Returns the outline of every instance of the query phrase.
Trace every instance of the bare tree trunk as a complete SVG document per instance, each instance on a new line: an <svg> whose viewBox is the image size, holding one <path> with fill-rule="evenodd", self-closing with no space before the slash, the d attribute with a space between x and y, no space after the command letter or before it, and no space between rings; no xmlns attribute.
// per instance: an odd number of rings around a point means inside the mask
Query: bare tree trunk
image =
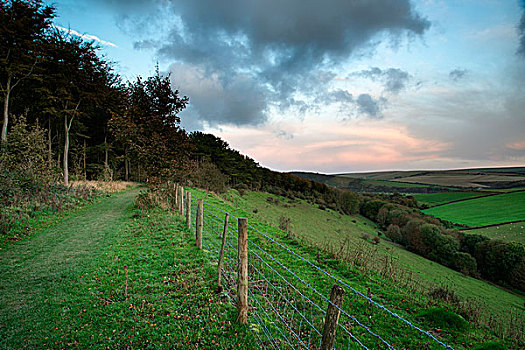
<svg viewBox="0 0 525 350"><path fill-rule="evenodd" d="M124 160L125 164L125 181L129 181L129 166L128 153L126 148L125 152L125 156Z"/></svg>
<svg viewBox="0 0 525 350"><path fill-rule="evenodd" d="M68 161L69 141L69 129L68 125L67 114L65 114L64 117L65 137L64 149L63 160L63 171L64 185L67 186L69 185L68 176Z"/></svg>
<svg viewBox="0 0 525 350"><path fill-rule="evenodd" d="M52 165L53 160L52 157L52 144L51 121L51 117L49 117L48 124L48 162L51 167Z"/></svg>
<svg viewBox="0 0 525 350"><path fill-rule="evenodd" d="M68 123L67 112L67 103L66 105L64 118L65 136L64 150L63 161L63 166L64 182L65 186L69 186L68 175L68 163L69 141L69 132L73 121L75 117L79 107L80 103L80 100L73 111L71 119L70 119Z"/></svg>
<svg viewBox="0 0 525 350"><path fill-rule="evenodd" d="M84 137L83 152L83 167L84 179L86 182L87 178L86 161L86 140Z"/></svg>
<svg viewBox="0 0 525 350"><path fill-rule="evenodd" d="M8 115L8 108L9 104L10 94L12 88L11 85L12 74L10 71L8 74L8 78L6 88L6 92L4 100L3 122L1 136L1 144L3 148L7 143L7 137Z"/></svg>

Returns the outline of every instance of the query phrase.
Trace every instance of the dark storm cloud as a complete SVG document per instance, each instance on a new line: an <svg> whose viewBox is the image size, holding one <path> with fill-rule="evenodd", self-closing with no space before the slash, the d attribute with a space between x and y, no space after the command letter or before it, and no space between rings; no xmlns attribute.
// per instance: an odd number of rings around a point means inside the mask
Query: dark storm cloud
<svg viewBox="0 0 525 350"><path fill-rule="evenodd" d="M464 78L468 71L465 69L453 69L449 74L449 78L456 82Z"/></svg>
<svg viewBox="0 0 525 350"><path fill-rule="evenodd" d="M378 101L368 94L360 94L356 100L356 102L360 111L361 112L371 118L379 119L383 117L381 111L381 105L387 101L383 98L379 98Z"/></svg>
<svg viewBox="0 0 525 350"><path fill-rule="evenodd" d="M251 80L241 92L247 96L257 95L259 102L253 103L244 98L235 102L245 104L242 117L230 114L238 111L225 107L220 117L217 110L211 116L203 112L211 109L204 106L195 107L201 110L200 117L218 123L253 124L264 120L263 113L270 106L285 108L298 104L305 106L295 98L295 94L317 98L326 93L331 69L354 54L358 50L365 50L373 46L372 39L383 38L397 39L402 35L422 35L431 23L415 12L409 0L379 0L359 1L337 0L226 0L222 1L210 0L159 0L154 2L135 0L131 2L122 0L106 0L107 5L121 9L121 20L128 23L125 28L144 12L165 14L163 19L149 24L157 27L158 35L137 40L136 47L141 49L155 47L159 56L164 59L186 64L199 69L205 79L216 77L225 92L239 80ZM408 73L394 69L384 72L387 90L396 93L401 90L408 79ZM180 90L189 96L192 104L203 103L205 99L195 99L181 83ZM359 108L372 116L373 108ZM174 22L168 27L164 27L171 17ZM152 8L163 9L156 12Z"/></svg>
<svg viewBox="0 0 525 350"><path fill-rule="evenodd" d="M522 56L525 57L525 2L523 2L524 13L522 14L520 22L518 26L519 44L518 50L517 53Z"/></svg>
<svg viewBox="0 0 525 350"><path fill-rule="evenodd" d="M400 69L396 68L391 68L383 70L377 67L373 67L368 70L364 70L353 74L352 75L365 77L375 81L380 81L384 82L385 91L392 93L397 94L405 88L410 79L409 73Z"/></svg>

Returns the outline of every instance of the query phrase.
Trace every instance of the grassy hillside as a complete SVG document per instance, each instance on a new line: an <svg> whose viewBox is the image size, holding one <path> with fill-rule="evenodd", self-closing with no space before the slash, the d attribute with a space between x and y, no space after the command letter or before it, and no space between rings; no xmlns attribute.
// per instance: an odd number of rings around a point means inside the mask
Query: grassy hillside
<svg viewBox="0 0 525 350"><path fill-rule="evenodd" d="M207 202L238 217L248 217L255 227L310 260L320 264L328 271L349 283L364 293L368 293L388 307L411 319L430 305L439 304L437 295L429 296L431 290L447 290L447 288L437 289L435 284L430 285L430 280L438 279L464 297L471 297L470 301L461 302L462 307L472 307L466 314L483 319L494 325L487 317L491 311L500 314L497 324L502 325L510 313L515 317L522 317L524 298L511 294L484 282L470 278L414 255L384 242L377 246L371 245L369 237L366 241L354 234L366 232L371 235L376 231L367 220L357 217L342 217L331 211L321 210L302 201L291 203L283 198L260 193L246 191L242 197L235 191L231 191L225 198L230 204L228 205L211 195L206 196L202 191L192 190L193 199L205 197ZM273 243L258 241L259 234L251 232L249 236L292 270L310 285L317 286L320 281L316 273L303 262L281 250ZM384 327L389 328L390 337L407 332L397 328L392 319L384 319L368 307L368 311L361 310L359 299L352 298L348 306L352 315L361 318L363 312L373 318L374 332L381 326L380 334L386 331ZM401 262L420 272L409 273L402 278L400 270L394 267L396 276L392 279L386 278L382 267L385 263L383 252L393 253L397 259L389 268ZM286 234L276 228L280 217L286 215L291 218L296 238L288 238ZM451 344L456 348L473 348L472 340L460 340L461 336L470 337L482 334L472 329L472 333L460 335L456 333ZM396 344L401 348L421 348L418 338L406 339ZM315 246L326 247L328 243L333 243L332 255L327 256L322 250L317 250ZM213 208L208 208L216 219L223 217L224 213ZM274 227L258 224L256 218L266 218ZM306 244L297 245L297 240L301 241L301 237L314 237ZM326 287L332 285L325 282L319 287L327 294ZM350 257L344 253L359 255L357 259L344 259ZM294 217L306 222L303 227ZM341 258L347 262L341 263L335 256ZM220 227L220 223L209 227ZM451 338L442 338L446 342ZM342 250L342 242L346 242ZM217 241L214 246L220 245Z"/></svg>
<svg viewBox="0 0 525 350"><path fill-rule="evenodd" d="M525 244L525 222L518 222L520 223L515 223L477 229L462 231L470 234L480 234L491 238L509 242L513 241L518 242Z"/></svg>
<svg viewBox="0 0 525 350"><path fill-rule="evenodd" d="M290 218L291 229L299 238L303 238L312 244L324 247L331 245L337 250L348 245L368 256L366 264L377 269L381 268L385 256L393 256L397 263L419 281L424 284L445 285L451 286L457 294L465 298L471 298L482 302L487 310L501 315L507 313L510 307L525 311L524 304L525 298L507 292L500 288L479 280L465 276L458 272L423 258L387 241L383 240L377 245L372 244L370 238L376 236L378 231L374 223L360 216L347 216L328 210L322 210L304 201L296 201L292 203L284 198L257 192L246 191L242 197L235 191L231 191L227 197L232 204L236 203L242 208L246 209L250 216L278 227L280 217ZM274 200L268 202L267 197L279 198L279 204ZM367 235L368 239L362 239L363 235Z"/></svg>
<svg viewBox="0 0 525 350"><path fill-rule="evenodd" d="M424 210L425 213L457 223L473 227L488 225L507 222L521 220L525 220L525 192L514 192L512 193L506 193L499 195L473 199L466 201L458 202Z"/></svg>

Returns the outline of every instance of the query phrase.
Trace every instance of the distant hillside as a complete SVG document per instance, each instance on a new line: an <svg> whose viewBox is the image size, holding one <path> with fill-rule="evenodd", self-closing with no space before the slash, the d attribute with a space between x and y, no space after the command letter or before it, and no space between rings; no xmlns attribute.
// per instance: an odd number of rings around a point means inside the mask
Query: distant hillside
<svg viewBox="0 0 525 350"><path fill-rule="evenodd" d="M428 171L424 170L418 171L389 171L358 173L349 173L329 175L305 172L293 172L292 174L303 178L320 182L330 186L360 192L378 193L385 192L414 193L429 193L446 192L459 189L464 190L480 189L492 191L511 189L525 188L525 167L513 167L509 168L488 168Z"/></svg>

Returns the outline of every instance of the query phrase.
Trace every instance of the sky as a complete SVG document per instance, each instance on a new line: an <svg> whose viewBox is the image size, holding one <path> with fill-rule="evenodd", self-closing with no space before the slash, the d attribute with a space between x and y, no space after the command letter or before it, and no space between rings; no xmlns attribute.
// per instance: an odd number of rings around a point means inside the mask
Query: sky
<svg viewBox="0 0 525 350"><path fill-rule="evenodd" d="M131 81L154 74L157 63L162 74L170 74L172 87L191 99L188 108L181 113L182 126L189 131L198 130L215 134L262 165L278 171L309 171L329 173L419 169L441 169L500 166L525 166L525 0L322 0L59 0L51 2L57 9L56 27L100 44L100 52L123 78Z"/></svg>

